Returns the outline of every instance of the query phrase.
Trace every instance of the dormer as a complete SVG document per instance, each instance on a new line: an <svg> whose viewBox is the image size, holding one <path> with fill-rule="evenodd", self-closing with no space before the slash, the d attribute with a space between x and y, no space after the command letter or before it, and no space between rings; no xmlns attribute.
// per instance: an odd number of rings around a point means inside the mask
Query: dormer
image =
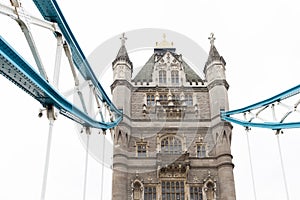
<svg viewBox="0 0 300 200"><path fill-rule="evenodd" d="M175 86L182 85L182 82L185 81L185 74L183 70L183 68L181 56L178 56L173 53L169 51L165 51L165 52L162 56L158 55L155 55L155 62L153 74L154 79L157 84L162 86L165 85L169 85L167 86L173 85Z"/></svg>
<svg viewBox="0 0 300 200"><path fill-rule="evenodd" d="M181 54L176 54L176 48L173 47L173 42L166 41L166 36L164 33L162 42L156 42L156 46L155 46L153 55L149 59L133 79L136 85L162 86L175 87L181 86L192 85L192 82L198 83L203 81L195 72L183 59Z"/></svg>

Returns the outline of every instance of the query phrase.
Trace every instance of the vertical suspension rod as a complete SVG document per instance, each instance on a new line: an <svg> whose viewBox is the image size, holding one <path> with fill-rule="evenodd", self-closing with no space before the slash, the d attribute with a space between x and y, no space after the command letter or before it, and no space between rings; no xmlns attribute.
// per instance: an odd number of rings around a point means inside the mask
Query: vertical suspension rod
<svg viewBox="0 0 300 200"><path fill-rule="evenodd" d="M49 166L50 154L51 147L52 135L54 120L55 119L49 119L49 129L47 143L46 155L44 168L43 181L42 185L41 200L43 200L45 199L47 183L48 170Z"/></svg>
<svg viewBox="0 0 300 200"><path fill-rule="evenodd" d="M86 128L86 134L87 138L86 145L85 163L84 181L83 190L83 200L87 199L86 198L86 194L87 182L88 164L88 159L89 143L90 129L88 128Z"/></svg>
<svg viewBox="0 0 300 200"><path fill-rule="evenodd" d="M253 189L254 198L255 200L257 199L256 190L255 183L254 174L252 160L251 151L249 139L248 133L249 131L247 127L246 130L247 143L248 149L248 153L250 165L251 174Z"/></svg>
<svg viewBox="0 0 300 200"><path fill-rule="evenodd" d="M63 42L62 35L60 33L56 32L57 45L56 52L55 64L54 68L53 83L55 88L58 89L59 80L60 70L61 62L62 50Z"/></svg>
<svg viewBox="0 0 300 200"><path fill-rule="evenodd" d="M104 133L103 135L103 141L102 156L103 154L102 158L102 162L101 177L101 200L103 199L103 190L104 174L104 170L105 154L105 143L106 137L105 139L106 135Z"/></svg>
<svg viewBox="0 0 300 200"><path fill-rule="evenodd" d="M285 171L283 160L281 148L279 137L279 134L280 130L277 130L276 134L277 136L277 143L279 151L281 166L282 173L284 182L285 189L286 195L286 199L289 200L289 196L287 182Z"/></svg>
<svg viewBox="0 0 300 200"><path fill-rule="evenodd" d="M88 168L89 146L89 139L91 132L91 128L89 127L84 128L86 129L87 140L86 143L87 143L86 146L85 165L84 181L83 196L83 200L87 199L86 198L87 181L88 172ZM89 107L88 109L90 110L86 110L86 113L92 113L92 102L93 90L93 86L91 82L89 84L89 102L88 102Z"/></svg>

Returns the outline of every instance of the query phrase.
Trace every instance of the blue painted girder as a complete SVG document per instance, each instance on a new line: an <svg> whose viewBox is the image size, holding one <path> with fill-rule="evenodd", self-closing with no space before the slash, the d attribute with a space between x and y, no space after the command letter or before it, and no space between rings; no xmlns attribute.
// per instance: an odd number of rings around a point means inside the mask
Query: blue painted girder
<svg viewBox="0 0 300 200"><path fill-rule="evenodd" d="M45 107L54 105L62 114L75 121L87 127L91 127L101 129L109 129L114 127L122 120L122 116L117 117L117 119L113 122L105 122L97 121L93 119L85 113L68 101L62 96L42 77L0 36L0 73L16 85L29 94L38 101Z"/></svg>
<svg viewBox="0 0 300 200"><path fill-rule="evenodd" d="M75 65L85 80L90 80L93 84L98 90L102 96L103 101L107 102L107 103L111 110L121 116L122 112L117 109L105 92L103 88L99 82L86 58L74 36L63 15L56 1L54 0L33 0L36 6L44 18L46 20L57 23L65 39L69 45L72 53L72 58Z"/></svg>
<svg viewBox="0 0 300 200"><path fill-rule="evenodd" d="M296 128L300 128L300 122L267 122L257 123L249 121L242 120L232 117L234 115L245 113L259 108L263 108L264 107L283 100L293 96L300 93L300 85L298 85L285 91L279 94L262 101L256 103L239 109L228 111L221 111L221 117L223 120L241 125L245 127L253 127L266 128L276 130L283 129Z"/></svg>
<svg viewBox="0 0 300 200"><path fill-rule="evenodd" d="M234 117L227 116L226 113L221 112L221 118L226 121L240 125L246 127L250 127L265 128L275 130L287 129L294 128L300 128L300 122L286 122L282 123L278 122L266 122L258 123L246 121L234 118Z"/></svg>

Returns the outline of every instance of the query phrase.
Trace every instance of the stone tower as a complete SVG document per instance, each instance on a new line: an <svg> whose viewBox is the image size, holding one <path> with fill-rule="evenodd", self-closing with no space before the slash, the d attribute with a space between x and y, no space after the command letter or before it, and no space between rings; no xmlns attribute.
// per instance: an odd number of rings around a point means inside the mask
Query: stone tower
<svg viewBox="0 0 300 200"><path fill-rule="evenodd" d="M211 45L207 61L204 67L204 79L200 77L184 60L181 54L177 53L173 43L167 42L165 35L161 42L157 43L152 55L138 73L132 78L133 67L125 47L125 35L121 39L121 47L112 65L114 77L114 81L111 87L114 103L118 108L123 110L124 115L123 120L114 130L113 184L112 199L117 200L225 200L235 200L235 193L232 157L230 148L232 126L228 123L221 120L220 115L220 110L228 110L228 98L227 94L228 86L225 75L225 60L219 54L214 44L215 37L211 34L210 41Z"/></svg>

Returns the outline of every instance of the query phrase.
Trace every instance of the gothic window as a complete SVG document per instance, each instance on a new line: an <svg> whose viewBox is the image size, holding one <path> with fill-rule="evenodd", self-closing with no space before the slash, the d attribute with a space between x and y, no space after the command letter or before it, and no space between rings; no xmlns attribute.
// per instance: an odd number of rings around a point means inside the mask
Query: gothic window
<svg viewBox="0 0 300 200"><path fill-rule="evenodd" d="M159 96L159 100L162 101L167 101L168 97L167 99L167 94L162 94Z"/></svg>
<svg viewBox="0 0 300 200"><path fill-rule="evenodd" d="M171 80L172 84L179 84L179 72L176 70L172 70L171 73Z"/></svg>
<svg viewBox="0 0 300 200"><path fill-rule="evenodd" d="M144 200L156 200L156 187L154 186L148 186L144 187Z"/></svg>
<svg viewBox="0 0 300 200"><path fill-rule="evenodd" d="M197 144L197 157L200 158L206 157L206 149L205 144L201 143L199 144Z"/></svg>
<svg viewBox="0 0 300 200"><path fill-rule="evenodd" d="M155 104L155 100L154 95L147 95L147 105L154 105Z"/></svg>
<svg viewBox="0 0 300 200"><path fill-rule="evenodd" d="M147 149L146 143L138 143L137 146L137 157L146 157Z"/></svg>
<svg viewBox="0 0 300 200"><path fill-rule="evenodd" d="M190 189L190 200L203 200L202 188L199 186L191 186Z"/></svg>
<svg viewBox="0 0 300 200"><path fill-rule="evenodd" d="M173 136L169 136L164 138L161 141L161 152L165 154L181 154L182 150L181 140Z"/></svg>
<svg viewBox="0 0 300 200"><path fill-rule="evenodd" d="M133 200L140 200L142 199L142 195L141 191L142 193L141 184L139 182L135 182L133 185Z"/></svg>
<svg viewBox="0 0 300 200"><path fill-rule="evenodd" d="M159 83L166 83L166 71L164 70L160 70L159 73Z"/></svg>
<svg viewBox="0 0 300 200"><path fill-rule="evenodd" d="M195 145L196 149L196 156L199 158L203 158L207 156L206 153L207 153L206 150L206 144L203 140L203 137L199 137L199 139L200 140L196 141L196 147Z"/></svg>
<svg viewBox="0 0 300 200"><path fill-rule="evenodd" d="M122 135L120 130L117 137L117 145L120 141L121 144L122 140Z"/></svg>
<svg viewBox="0 0 300 200"><path fill-rule="evenodd" d="M162 195L162 200L184 200L184 182L182 181L162 181L162 189L161 187Z"/></svg>
<svg viewBox="0 0 300 200"><path fill-rule="evenodd" d="M172 100L179 101L180 99L180 95L178 94L173 94L172 96Z"/></svg>
<svg viewBox="0 0 300 200"><path fill-rule="evenodd" d="M207 200L214 200L214 189L215 187L213 183L212 182L208 182L206 185L207 189L206 187L206 194Z"/></svg>
<svg viewBox="0 0 300 200"><path fill-rule="evenodd" d="M186 105L188 106L192 106L193 104L193 99L191 94L187 94L186 96L185 94Z"/></svg>

